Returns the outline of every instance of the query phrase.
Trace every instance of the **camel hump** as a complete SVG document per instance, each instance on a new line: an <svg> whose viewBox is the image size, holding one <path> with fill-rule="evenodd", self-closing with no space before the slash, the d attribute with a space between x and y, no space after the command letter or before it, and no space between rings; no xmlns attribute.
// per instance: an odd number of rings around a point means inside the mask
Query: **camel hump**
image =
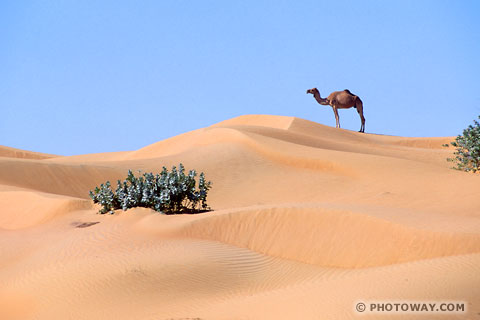
<svg viewBox="0 0 480 320"><path fill-rule="evenodd" d="M348 89L344 89L344 93L345 92L350 95L355 97L356 102L357 101L360 101L361 102L360 98L354 94L349 90ZM352 107L357 108L356 103L355 101L355 105Z"/></svg>

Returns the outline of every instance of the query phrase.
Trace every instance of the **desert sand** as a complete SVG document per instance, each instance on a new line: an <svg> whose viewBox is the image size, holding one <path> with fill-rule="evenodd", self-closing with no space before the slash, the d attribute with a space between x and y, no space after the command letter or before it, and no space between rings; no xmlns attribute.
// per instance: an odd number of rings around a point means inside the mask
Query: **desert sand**
<svg viewBox="0 0 480 320"><path fill-rule="evenodd" d="M329 127L303 119L282 116L246 115L167 139L134 151L85 155L65 157L0 147L0 319L338 319L479 319L480 308L480 176L449 169L453 165L445 160L454 151L441 146L455 138L410 138L360 133ZM99 215L87 192L103 182L125 178L128 169L154 172L181 162L189 169L203 170L213 185L207 200L213 211L201 214L165 215L146 209L119 210L113 215ZM360 314L355 311L356 301L465 301L469 307L466 313L445 316L441 314Z"/></svg>

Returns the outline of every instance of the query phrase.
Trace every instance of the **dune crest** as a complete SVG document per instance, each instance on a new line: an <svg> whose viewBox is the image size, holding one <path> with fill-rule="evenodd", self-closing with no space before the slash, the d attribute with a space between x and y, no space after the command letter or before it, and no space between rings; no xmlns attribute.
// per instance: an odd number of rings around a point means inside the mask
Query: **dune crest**
<svg viewBox="0 0 480 320"><path fill-rule="evenodd" d="M32 191L21 191L16 190L12 191L0 191L0 208L3 208L0 212L0 229L15 230L30 227L44 223L54 218L58 215L64 215L70 212L84 209L88 209L92 207L89 201L64 196Z"/></svg>
<svg viewBox="0 0 480 320"><path fill-rule="evenodd" d="M23 150L5 146L0 146L0 157L16 158L21 159L35 159L37 160L55 158L60 156L55 155L37 152Z"/></svg>
<svg viewBox="0 0 480 320"><path fill-rule="evenodd" d="M420 230L350 211L328 210L321 207L288 207L283 207L245 210L207 216L191 223L179 231L179 235L223 242L280 258L327 267L350 268L362 268L394 264L453 255L480 253L480 235L475 235L451 232L435 232ZM298 230L302 230L302 237L296 237Z"/></svg>

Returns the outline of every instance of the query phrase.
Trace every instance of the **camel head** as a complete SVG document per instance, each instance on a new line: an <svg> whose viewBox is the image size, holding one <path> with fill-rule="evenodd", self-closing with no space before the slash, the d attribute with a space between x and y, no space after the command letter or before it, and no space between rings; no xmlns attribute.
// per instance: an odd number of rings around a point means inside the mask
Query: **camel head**
<svg viewBox="0 0 480 320"><path fill-rule="evenodd" d="M324 105L328 105L329 103L328 99L321 98L321 96L319 90L316 88L311 88L313 89L309 89L305 92L308 94L313 94L314 98L316 99L318 103Z"/></svg>

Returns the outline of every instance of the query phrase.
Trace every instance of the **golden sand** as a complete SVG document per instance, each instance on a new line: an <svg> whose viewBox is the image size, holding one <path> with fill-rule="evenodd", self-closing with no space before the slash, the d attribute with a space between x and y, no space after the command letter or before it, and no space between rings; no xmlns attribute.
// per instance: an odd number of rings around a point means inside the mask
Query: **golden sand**
<svg viewBox="0 0 480 320"><path fill-rule="evenodd" d="M309 121L292 117L249 115L232 119L159 142L134 151L61 157L0 146L0 319L358 319L384 319L385 315L360 315L354 311L354 302L375 300L462 301L468 302L468 313L456 315L389 315L394 319L477 319L480 309L480 177L450 169L451 164L444 160L453 152L441 146L454 138L409 138L359 133L325 126ZM205 174L214 183L207 202L215 210L204 214L166 216L147 209L135 209L110 215L98 215L88 196L88 191L104 181L123 179L128 169L157 172L180 162Z"/></svg>

